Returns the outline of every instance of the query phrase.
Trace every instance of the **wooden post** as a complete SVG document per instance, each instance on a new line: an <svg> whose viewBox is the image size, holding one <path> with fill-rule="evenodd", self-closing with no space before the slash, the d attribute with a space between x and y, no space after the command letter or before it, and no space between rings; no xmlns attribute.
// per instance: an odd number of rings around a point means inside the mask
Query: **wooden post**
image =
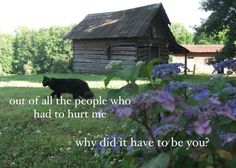
<svg viewBox="0 0 236 168"><path fill-rule="evenodd" d="M196 64L194 64L193 71L193 75L195 75L196 68Z"/></svg>
<svg viewBox="0 0 236 168"><path fill-rule="evenodd" d="M185 61L184 59L185 63L184 70L184 74L187 75L187 52L185 50L185 59L184 57Z"/></svg>

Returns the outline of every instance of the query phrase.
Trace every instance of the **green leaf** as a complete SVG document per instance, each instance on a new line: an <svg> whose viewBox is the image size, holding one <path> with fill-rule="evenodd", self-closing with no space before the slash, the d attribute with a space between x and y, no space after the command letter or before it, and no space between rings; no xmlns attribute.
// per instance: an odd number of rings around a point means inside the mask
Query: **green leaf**
<svg viewBox="0 0 236 168"><path fill-rule="evenodd" d="M110 82L113 78L114 77L116 76L112 73L111 73L109 74L108 74L104 80L104 84L106 88Z"/></svg>
<svg viewBox="0 0 236 168"><path fill-rule="evenodd" d="M230 160L234 159L233 158L233 157L231 153L222 149L218 149L220 150L217 150L218 155L222 158Z"/></svg>
<svg viewBox="0 0 236 168"><path fill-rule="evenodd" d="M151 79L151 77L153 66L154 65L160 62L160 58L158 57L155 58L149 61L144 64L143 63L140 67L139 73L140 71L139 76L141 77L145 77L149 78L150 81Z"/></svg>
<svg viewBox="0 0 236 168"><path fill-rule="evenodd" d="M129 66L123 69L119 70L115 73L117 77L118 77L122 80L124 80L128 82L128 84L130 80L131 81L135 80L136 75L135 77L134 73L135 75L135 67L133 66Z"/></svg>
<svg viewBox="0 0 236 168"><path fill-rule="evenodd" d="M156 157L152 159L148 162L143 165L143 168L167 168L169 164L170 160L170 155L166 153L164 153L164 152L160 154Z"/></svg>
<svg viewBox="0 0 236 168"><path fill-rule="evenodd" d="M140 128L138 128L136 132L136 136L137 140L143 140L141 141L146 140L146 137L142 129Z"/></svg>

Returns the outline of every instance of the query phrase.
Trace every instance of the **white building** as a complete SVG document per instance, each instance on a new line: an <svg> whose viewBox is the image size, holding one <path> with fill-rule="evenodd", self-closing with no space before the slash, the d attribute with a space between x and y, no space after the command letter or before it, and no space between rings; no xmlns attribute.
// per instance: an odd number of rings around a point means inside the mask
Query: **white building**
<svg viewBox="0 0 236 168"><path fill-rule="evenodd" d="M195 71L195 74L211 74L213 71L214 70L212 65L207 65L206 63L206 59L211 57L215 57L217 53L221 51L224 46L225 45L181 45L190 51L187 54L187 66L190 71L193 72ZM173 59L173 63L185 63L185 55L183 54L174 54Z"/></svg>

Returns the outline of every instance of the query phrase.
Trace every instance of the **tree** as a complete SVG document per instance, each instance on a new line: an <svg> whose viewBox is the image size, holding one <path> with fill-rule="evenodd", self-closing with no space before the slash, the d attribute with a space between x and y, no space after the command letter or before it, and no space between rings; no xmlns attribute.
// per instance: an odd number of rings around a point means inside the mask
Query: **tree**
<svg viewBox="0 0 236 168"><path fill-rule="evenodd" d="M37 50L35 44L33 43L34 37L34 31L29 29L25 27L22 27L18 29L16 33L13 45L14 49L14 56L13 65L13 69L15 73L23 73L24 71L24 65L28 63L30 61L34 60L35 57L37 57Z"/></svg>
<svg viewBox="0 0 236 168"><path fill-rule="evenodd" d="M37 30L33 30L25 28L20 28L16 33L14 43L14 58L13 67L15 73L25 73L26 66L31 71L29 72L43 73L51 71L56 72L65 72L69 70L71 65L70 63L72 55L71 46L71 41L63 39L66 34L71 30L71 26L66 27L51 27L46 29L44 28Z"/></svg>
<svg viewBox="0 0 236 168"><path fill-rule="evenodd" d="M195 31L193 39L193 42L196 44L223 44L227 41L226 34L228 30L226 29L224 29L224 30L217 33L214 36L210 35L209 35L201 30L203 29L202 26L198 26L200 27L195 27Z"/></svg>
<svg viewBox="0 0 236 168"><path fill-rule="evenodd" d="M177 43L182 44L192 44L193 42L193 37L192 35L182 24L178 23L172 23L170 27L171 30L176 39Z"/></svg>
<svg viewBox="0 0 236 168"><path fill-rule="evenodd" d="M234 57L235 55L236 35L236 1L234 0L203 0L201 4L203 10L212 12L210 16L206 19L204 23L202 24L201 29L199 32L204 32L209 36L215 37L218 33L227 30L225 34L226 36L226 41L224 42L225 46L220 54L217 55L214 59L215 60L211 60L211 63L219 62L226 59L230 59Z"/></svg>
<svg viewBox="0 0 236 168"><path fill-rule="evenodd" d="M0 34L0 69L3 69L1 70L0 71L3 71L3 73L8 73L12 72L12 67L13 53L13 49L12 44L13 40L13 36L6 34Z"/></svg>

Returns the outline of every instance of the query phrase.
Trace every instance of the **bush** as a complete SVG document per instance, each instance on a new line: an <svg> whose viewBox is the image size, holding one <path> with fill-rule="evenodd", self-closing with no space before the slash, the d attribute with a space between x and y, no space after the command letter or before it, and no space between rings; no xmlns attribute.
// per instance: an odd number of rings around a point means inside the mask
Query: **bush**
<svg viewBox="0 0 236 168"><path fill-rule="evenodd" d="M28 61L26 65L25 63L23 66L25 76L26 75L30 75L35 72L34 67L33 69L32 62L30 61Z"/></svg>
<svg viewBox="0 0 236 168"><path fill-rule="evenodd" d="M176 76L180 71L177 65L162 65L154 67L153 75L161 79L160 84L155 88L139 95L131 99L131 103L124 105L113 105L109 108L103 109L99 112L105 112L107 113L114 112L118 121L125 119L125 126L107 138L110 141L122 139L127 141L127 145L123 146L118 143L111 147L104 147L97 144L97 151L101 153L104 157L108 156L113 159L122 158L122 163L128 167L132 166L139 167L159 167L163 168L172 167L208 167L212 166L217 167L235 167L235 155L234 150L236 146L236 88L232 85L222 76L216 76L201 84L195 84L187 82L177 81L179 78L172 78L172 75ZM130 142L131 138L138 142L152 142L151 146L142 145L142 147L131 146ZM182 146L161 145L160 142L165 141L167 143L172 140L184 142ZM193 141L203 144L199 146L188 146L186 141Z"/></svg>
<svg viewBox="0 0 236 168"><path fill-rule="evenodd" d="M71 60L67 60L69 59L65 56L67 55L57 55L54 60L51 67L50 66L50 71L52 72L59 73L63 73L72 72L70 71L71 69Z"/></svg>

